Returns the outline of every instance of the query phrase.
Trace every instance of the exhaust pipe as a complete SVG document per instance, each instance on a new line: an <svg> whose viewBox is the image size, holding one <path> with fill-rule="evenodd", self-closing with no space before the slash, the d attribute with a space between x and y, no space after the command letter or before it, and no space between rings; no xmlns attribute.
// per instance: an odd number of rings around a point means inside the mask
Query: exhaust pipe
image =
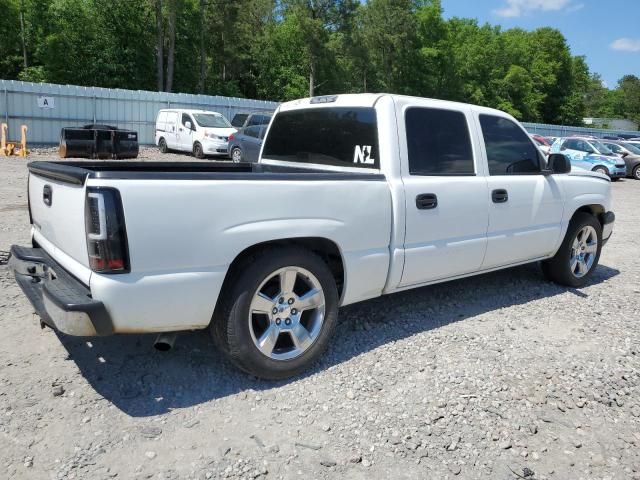
<svg viewBox="0 0 640 480"><path fill-rule="evenodd" d="M178 333L167 332L169 333L163 333L159 334L154 343L154 346L156 350L164 352L171 350L173 347Z"/></svg>

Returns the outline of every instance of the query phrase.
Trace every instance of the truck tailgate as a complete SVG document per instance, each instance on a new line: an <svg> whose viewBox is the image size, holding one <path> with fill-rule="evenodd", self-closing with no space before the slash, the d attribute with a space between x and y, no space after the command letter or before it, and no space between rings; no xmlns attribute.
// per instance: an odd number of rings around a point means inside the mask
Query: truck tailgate
<svg viewBox="0 0 640 480"><path fill-rule="evenodd" d="M32 171L29 176L29 199L34 232L34 239L52 257L84 283L88 284L90 275L86 241L84 213L85 209L85 189L84 182L74 183L41 176ZM81 265L87 268L77 268Z"/></svg>

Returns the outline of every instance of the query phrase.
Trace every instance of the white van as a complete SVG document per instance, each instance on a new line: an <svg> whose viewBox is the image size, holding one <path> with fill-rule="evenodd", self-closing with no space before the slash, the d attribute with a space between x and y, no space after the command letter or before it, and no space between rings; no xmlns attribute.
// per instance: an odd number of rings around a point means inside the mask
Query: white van
<svg viewBox="0 0 640 480"><path fill-rule="evenodd" d="M155 142L162 153L173 150L192 152L195 157L202 158L208 155L228 156L228 136L237 131L221 113L202 110L174 109L164 109L159 111L156 119Z"/></svg>

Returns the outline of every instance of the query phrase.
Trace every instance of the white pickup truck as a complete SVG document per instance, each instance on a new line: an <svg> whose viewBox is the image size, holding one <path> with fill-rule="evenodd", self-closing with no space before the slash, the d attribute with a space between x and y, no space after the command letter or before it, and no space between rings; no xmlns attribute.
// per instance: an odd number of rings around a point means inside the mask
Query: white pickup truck
<svg viewBox="0 0 640 480"><path fill-rule="evenodd" d="M602 247L612 233L615 216L611 211L610 179L593 172L570 173L570 164L561 153L545 159L520 124L502 111L458 103L384 94L322 96L281 104L270 123L258 164L95 162L34 162L29 165L29 197L33 248L12 246L10 263L18 281L44 323L68 334L81 336L210 329L216 344L242 369L262 378L281 378L298 373L319 357L330 341L340 306L412 288L541 260L547 278L572 287L584 286L596 267Z"/></svg>

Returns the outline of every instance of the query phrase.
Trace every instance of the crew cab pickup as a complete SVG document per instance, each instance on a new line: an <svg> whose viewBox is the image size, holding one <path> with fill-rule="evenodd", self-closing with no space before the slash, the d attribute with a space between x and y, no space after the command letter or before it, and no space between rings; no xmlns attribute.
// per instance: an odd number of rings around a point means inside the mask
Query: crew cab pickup
<svg viewBox="0 0 640 480"><path fill-rule="evenodd" d="M604 175L584 171L572 173L570 163L561 153L545 159L521 125L505 112L460 103L384 94L360 94L309 98L281 104L271 120L257 164L103 162L30 162L29 197L33 247L13 246L11 262L17 280L44 323L66 334L83 336L210 329L216 344L242 369L260 377L281 378L298 373L319 357L330 341L339 307L390 293L540 260L544 273L550 280L573 287L584 286L597 266L602 246L611 237L615 216L611 211L610 180Z"/></svg>

